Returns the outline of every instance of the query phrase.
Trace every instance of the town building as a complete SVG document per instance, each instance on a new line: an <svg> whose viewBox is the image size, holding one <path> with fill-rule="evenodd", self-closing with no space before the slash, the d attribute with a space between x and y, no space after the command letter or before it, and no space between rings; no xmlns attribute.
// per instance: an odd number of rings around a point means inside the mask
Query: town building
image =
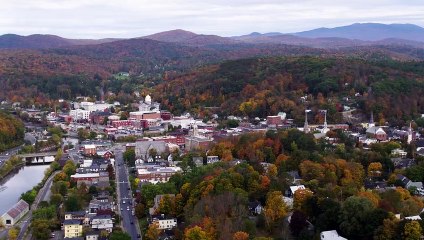
<svg viewBox="0 0 424 240"><path fill-rule="evenodd" d="M5 213L1 216L1 220L5 226L12 226L16 224L25 214L29 212L29 204L23 200L21 199L14 205Z"/></svg>
<svg viewBox="0 0 424 240"><path fill-rule="evenodd" d="M69 114L72 118L74 121L85 120L89 120L90 116L90 111L79 109L75 109L77 110L70 110Z"/></svg>
<svg viewBox="0 0 424 240"><path fill-rule="evenodd" d="M94 216L91 221L91 228L94 229L100 230L105 230L110 233L112 232L113 228L113 220L111 216L112 215L96 215L98 216Z"/></svg>
<svg viewBox="0 0 424 240"><path fill-rule="evenodd" d="M82 236L83 232L83 225L81 224L81 220L75 219L66 219L68 220L64 220L63 224L64 230L64 237L67 238L71 238L78 237Z"/></svg>
<svg viewBox="0 0 424 240"><path fill-rule="evenodd" d="M179 167L165 167L156 166L152 167L139 169L137 170L138 176L141 182L149 182L155 184L159 182L166 182L168 181L170 177L179 172L181 172L181 168Z"/></svg>

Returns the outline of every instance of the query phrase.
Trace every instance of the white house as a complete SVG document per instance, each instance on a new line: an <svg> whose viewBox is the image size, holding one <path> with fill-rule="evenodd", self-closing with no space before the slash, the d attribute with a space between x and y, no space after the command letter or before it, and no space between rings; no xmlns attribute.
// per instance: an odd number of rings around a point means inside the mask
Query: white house
<svg viewBox="0 0 424 240"><path fill-rule="evenodd" d="M330 231L325 231L321 232L320 237L321 240L348 240L345 238L340 236L336 230L332 230Z"/></svg>
<svg viewBox="0 0 424 240"><path fill-rule="evenodd" d="M171 229L177 226L177 218L167 217L163 214L160 215L152 216L152 224L158 223L158 229L163 230L167 229Z"/></svg>

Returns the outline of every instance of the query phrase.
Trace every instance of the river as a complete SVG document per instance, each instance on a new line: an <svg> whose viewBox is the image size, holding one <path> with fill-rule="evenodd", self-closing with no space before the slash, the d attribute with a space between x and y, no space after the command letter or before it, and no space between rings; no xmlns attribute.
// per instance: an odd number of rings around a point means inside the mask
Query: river
<svg viewBox="0 0 424 240"><path fill-rule="evenodd" d="M22 167L19 171L14 173L6 178L4 182L0 183L0 216L2 215L19 200L21 194L31 189L39 183L43 179L45 170L50 167L48 165L39 165L35 166L26 166Z"/></svg>

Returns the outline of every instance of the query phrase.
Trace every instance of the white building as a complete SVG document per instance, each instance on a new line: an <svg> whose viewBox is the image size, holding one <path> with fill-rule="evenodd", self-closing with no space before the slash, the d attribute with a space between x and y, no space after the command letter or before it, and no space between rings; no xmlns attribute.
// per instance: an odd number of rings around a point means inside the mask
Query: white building
<svg viewBox="0 0 424 240"><path fill-rule="evenodd" d="M102 103L84 102L82 102L79 104L80 108L81 108L90 112L101 111L106 111L104 110L108 109L113 106L112 104Z"/></svg>
<svg viewBox="0 0 424 240"><path fill-rule="evenodd" d="M176 218L168 217L162 214L163 215L152 216L152 224L158 224L158 229L163 230L167 229L171 229L177 226L177 220Z"/></svg>
<svg viewBox="0 0 424 240"><path fill-rule="evenodd" d="M20 200L11 208L5 213L1 216L1 220L5 226L12 226L16 224L29 210L29 204L23 200Z"/></svg>
<svg viewBox="0 0 424 240"><path fill-rule="evenodd" d="M91 225L92 229L105 230L109 232L109 233L112 232L113 226L113 221L110 215L99 215L92 218Z"/></svg>
<svg viewBox="0 0 424 240"><path fill-rule="evenodd" d="M345 238L340 236L336 230L332 230L330 231L325 231L321 232L320 237L321 240L348 240Z"/></svg>
<svg viewBox="0 0 424 240"><path fill-rule="evenodd" d="M69 116L70 115L74 121L79 120L88 120L90 115L90 111L79 109L75 109L77 110L70 110Z"/></svg>

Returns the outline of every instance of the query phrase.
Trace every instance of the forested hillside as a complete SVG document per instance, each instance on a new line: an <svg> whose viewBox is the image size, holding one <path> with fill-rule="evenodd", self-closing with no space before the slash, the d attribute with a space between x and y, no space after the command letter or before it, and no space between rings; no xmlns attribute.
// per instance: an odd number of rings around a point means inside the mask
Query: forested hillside
<svg viewBox="0 0 424 240"><path fill-rule="evenodd" d="M0 151L3 151L9 148L14 147L18 145L23 143L25 129L23 123L18 119L10 115L5 114L0 112Z"/></svg>
<svg viewBox="0 0 424 240"><path fill-rule="evenodd" d="M157 87L155 96L161 97L162 104L174 112L192 111L206 115L209 111L203 107L219 107L225 114L238 114L252 117L276 114L280 111L285 111L298 120L302 122L305 108L320 109L329 109L330 120L339 120L340 116L337 112L343 104L362 110L367 113L373 111L379 120L397 119L406 118L424 112L424 84L423 80L424 64L419 62L370 61L342 58L301 57L286 57L282 58L258 58L230 61L220 64L200 69L165 82ZM348 98L343 101L344 96Z"/></svg>

